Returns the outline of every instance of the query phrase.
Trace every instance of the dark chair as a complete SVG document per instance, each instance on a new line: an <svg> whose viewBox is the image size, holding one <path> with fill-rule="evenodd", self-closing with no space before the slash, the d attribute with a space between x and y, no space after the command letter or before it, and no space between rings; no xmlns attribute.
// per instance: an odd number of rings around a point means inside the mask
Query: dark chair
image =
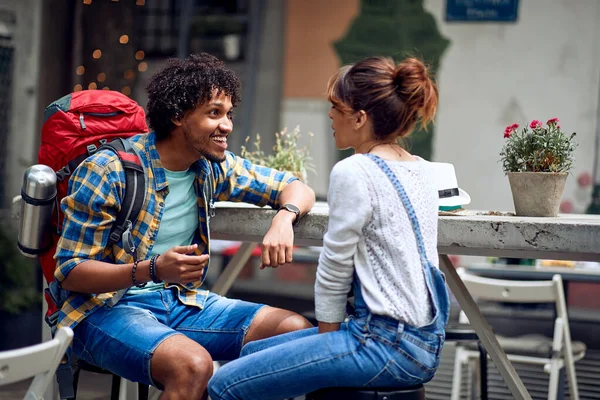
<svg viewBox="0 0 600 400"><path fill-rule="evenodd" d="M480 384L479 382L480 394L480 400L487 400L488 396L487 383L487 352L481 343L476 333L469 325L461 324L450 324L445 328L446 342L469 343L476 343L477 348L480 356L479 370Z"/></svg>
<svg viewBox="0 0 600 400"><path fill-rule="evenodd" d="M82 370L85 371L102 374L108 374L112 375L111 392L110 400L119 400L121 377L101 368L95 366L80 359L76 361L73 379L75 399L77 395L77 390L79 375ZM148 400L149 387L142 383L138 383L138 400Z"/></svg>
<svg viewBox="0 0 600 400"><path fill-rule="evenodd" d="M306 400L425 400L425 391L423 385L418 385L413 387L403 388L366 388L360 387L356 388L340 387L325 388L310 393L306 395Z"/></svg>

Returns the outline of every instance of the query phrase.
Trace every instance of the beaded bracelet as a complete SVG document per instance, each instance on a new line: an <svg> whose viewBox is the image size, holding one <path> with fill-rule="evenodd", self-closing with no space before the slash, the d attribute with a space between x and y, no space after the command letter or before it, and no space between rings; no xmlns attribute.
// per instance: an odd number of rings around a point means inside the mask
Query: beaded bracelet
<svg viewBox="0 0 600 400"><path fill-rule="evenodd" d="M159 283L163 282L158 278L156 271L156 262L160 254L156 254L151 257L150 262L150 270L149 268L151 280L155 283Z"/></svg>
<svg viewBox="0 0 600 400"><path fill-rule="evenodd" d="M136 275L135 277L137 267L139 262L139 260L135 259L133 265L131 275L132 275L132 279L133 285L134 285L139 288L142 288L147 285L146 284L145 282L140 284L136 283Z"/></svg>

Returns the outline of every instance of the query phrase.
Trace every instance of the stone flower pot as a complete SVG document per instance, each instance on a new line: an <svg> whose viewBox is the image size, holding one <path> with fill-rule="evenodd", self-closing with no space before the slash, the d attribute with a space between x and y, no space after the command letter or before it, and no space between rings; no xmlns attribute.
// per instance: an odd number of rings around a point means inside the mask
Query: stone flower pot
<svg viewBox="0 0 600 400"><path fill-rule="evenodd" d="M516 215L521 216L544 217L555 217L557 216L568 173L538 172L508 172L508 176L514 203Z"/></svg>

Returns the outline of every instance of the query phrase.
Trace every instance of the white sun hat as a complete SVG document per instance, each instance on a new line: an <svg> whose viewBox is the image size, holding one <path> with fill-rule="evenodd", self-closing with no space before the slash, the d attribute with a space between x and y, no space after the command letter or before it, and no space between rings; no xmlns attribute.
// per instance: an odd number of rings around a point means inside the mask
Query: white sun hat
<svg viewBox="0 0 600 400"><path fill-rule="evenodd" d="M445 211L457 209L471 202L469 194L458 186L454 165L449 163L437 162L430 162L430 164L433 174L434 181L438 190L439 198L439 209Z"/></svg>

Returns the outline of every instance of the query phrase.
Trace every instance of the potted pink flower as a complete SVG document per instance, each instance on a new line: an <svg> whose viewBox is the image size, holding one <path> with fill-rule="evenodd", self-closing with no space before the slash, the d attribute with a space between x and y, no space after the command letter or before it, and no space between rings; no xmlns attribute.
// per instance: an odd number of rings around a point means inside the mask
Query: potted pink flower
<svg viewBox="0 0 600 400"><path fill-rule="evenodd" d="M558 118L552 118L544 124L538 120L534 120L520 130L518 124L509 125L504 132L505 143L500 154L503 170L508 176L514 202L516 215L525 216L557 216L561 199L568 173L572 166L574 160L573 153L577 145L574 140L575 133L568 135L562 131Z"/></svg>

